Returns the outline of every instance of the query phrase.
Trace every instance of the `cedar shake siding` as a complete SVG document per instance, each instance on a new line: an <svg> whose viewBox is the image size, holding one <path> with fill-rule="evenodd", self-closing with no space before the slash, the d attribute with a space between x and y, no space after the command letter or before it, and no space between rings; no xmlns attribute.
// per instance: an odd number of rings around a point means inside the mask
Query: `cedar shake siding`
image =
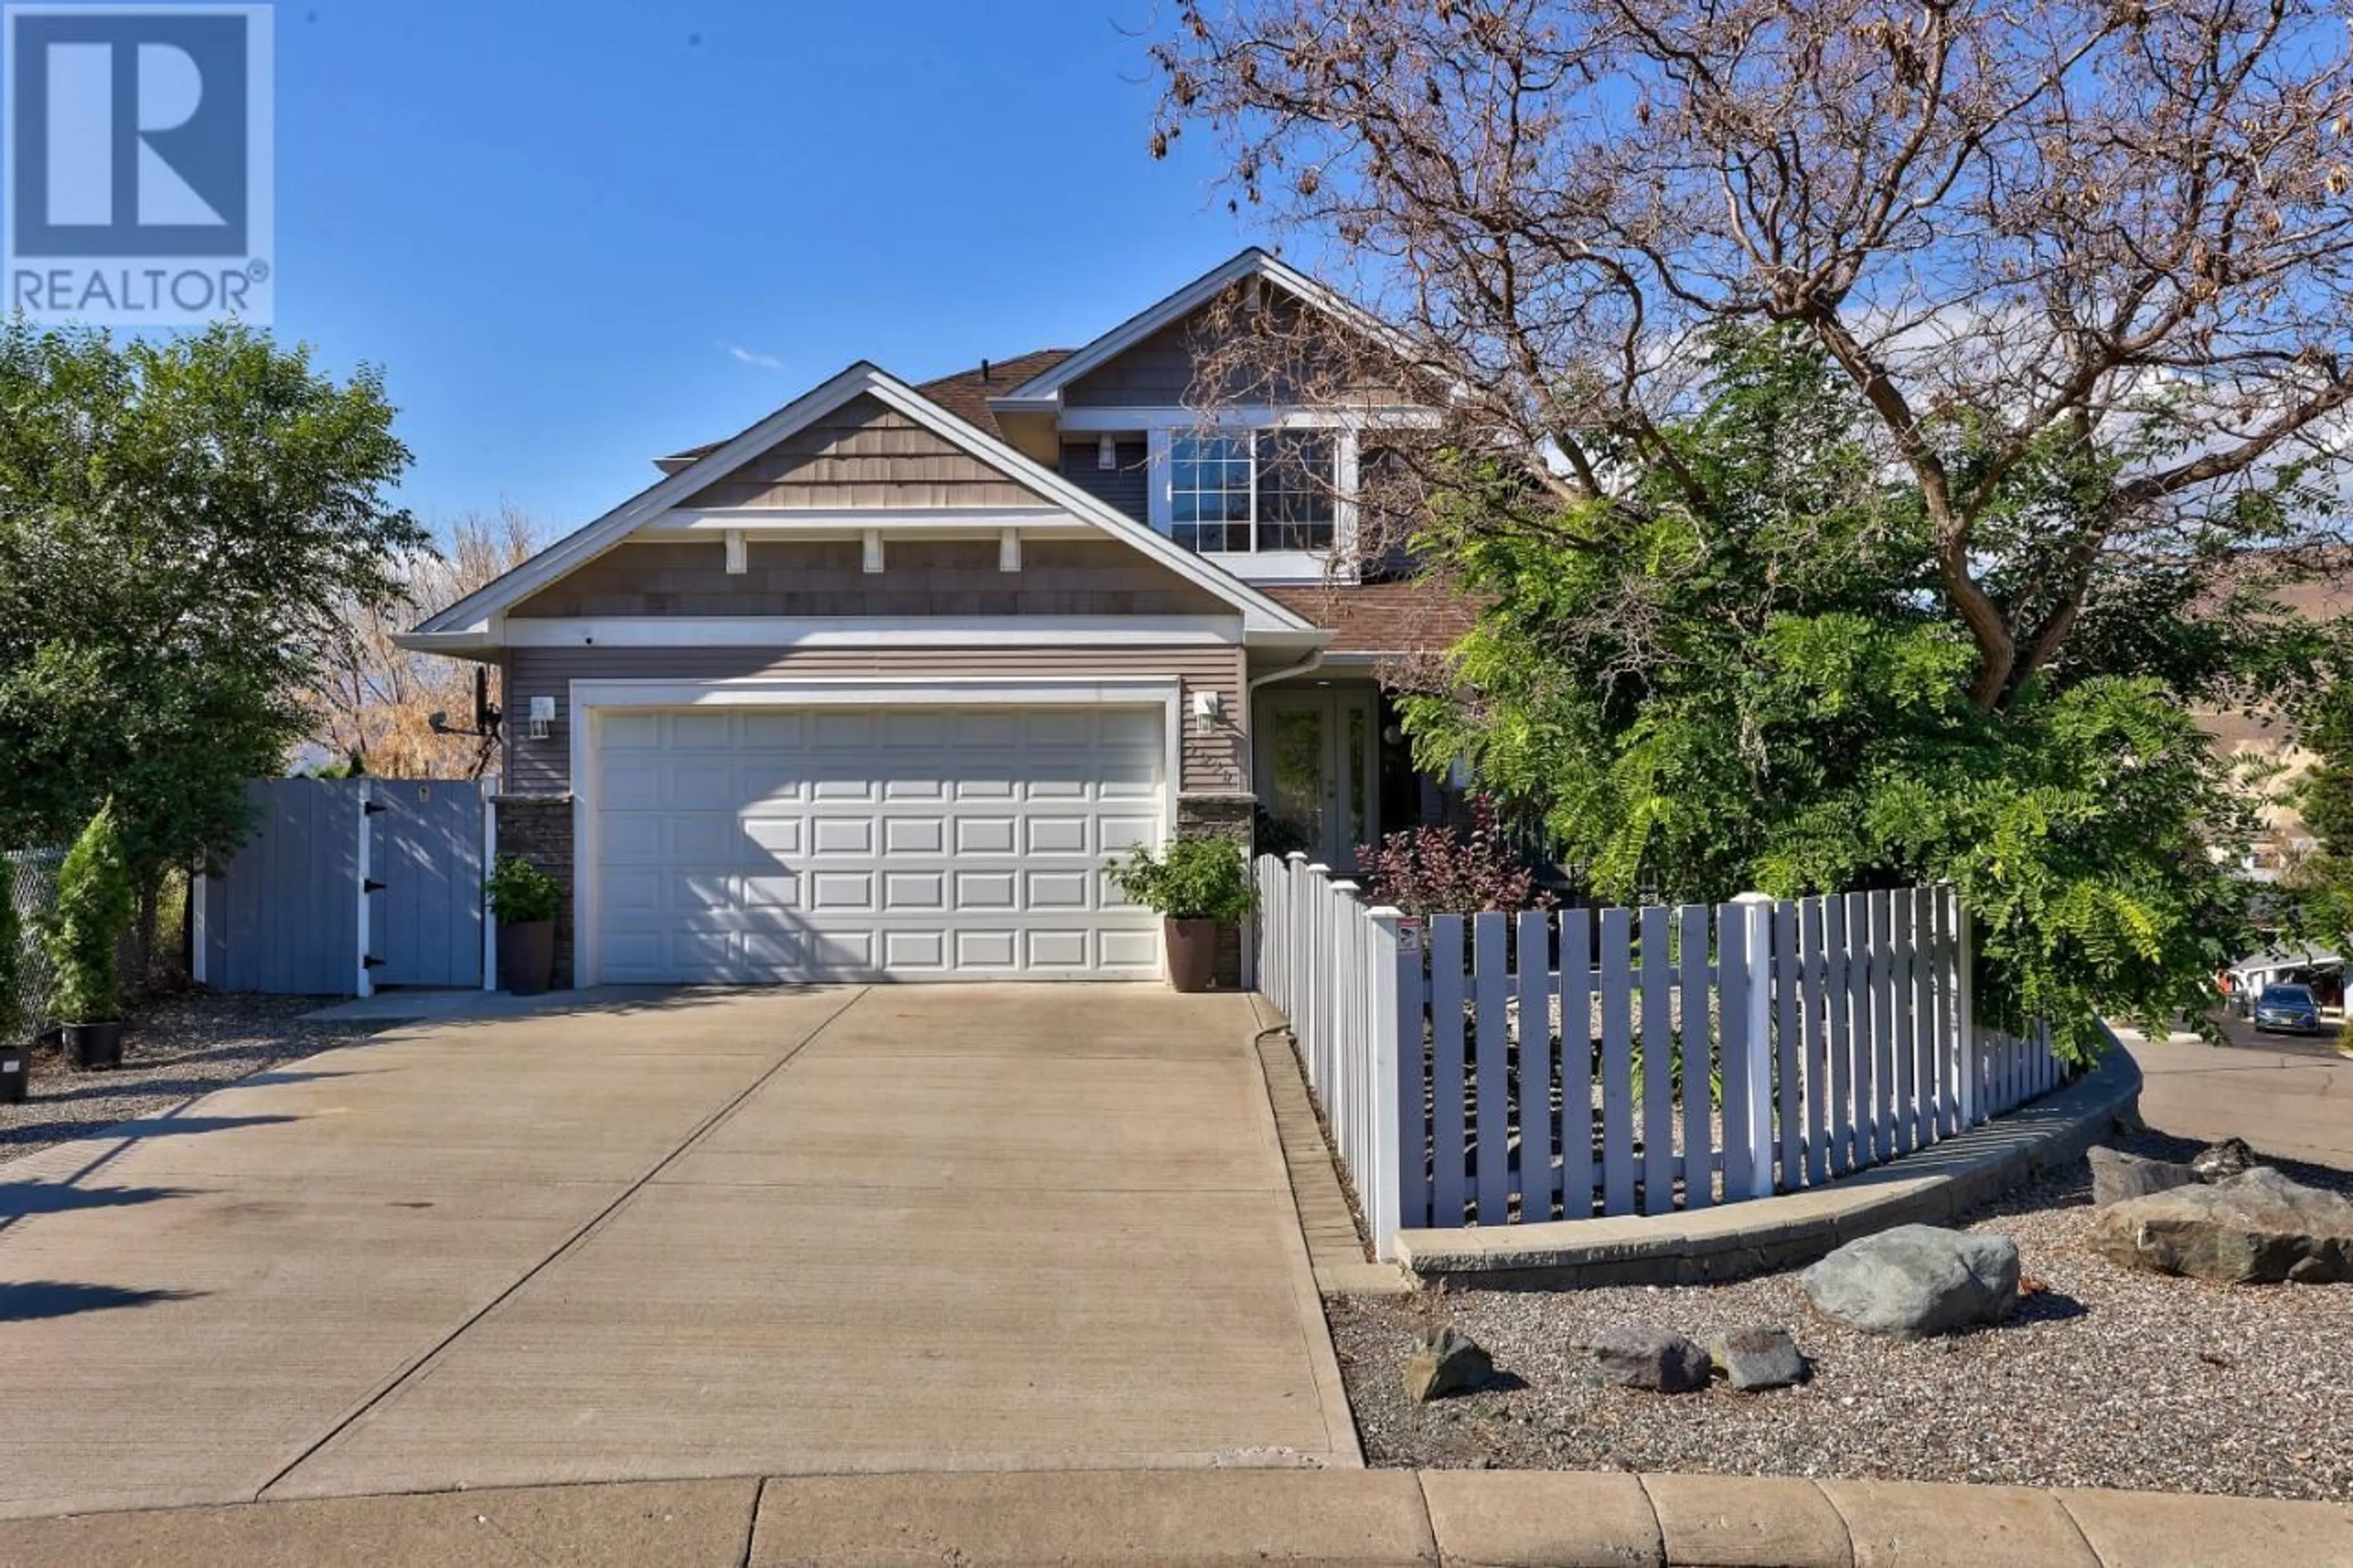
<svg viewBox="0 0 2353 1568"><path fill-rule="evenodd" d="M1145 440L1118 439L1114 447L1115 467L1108 471L1101 467L1098 440L1067 440L1061 445L1060 476L1092 496L1140 522L1149 522L1148 484L1149 446Z"/></svg>
<svg viewBox="0 0 2353 1568"><path fill-rule="evenodd" d="M860 395L701 490L683 504L690 509L866 509L1036 507L1047 503L1039 496L871 396Z"/></svg>
<svg viewBox="0 0 2353 1568"><path fill-rule="evenodd" d="M553 696L558 715L544 740L534 740L518 727L507 731L506 786L512 793L536 797L570 793L570 684L575 679L692 681L766 677L827 679L1181 679L1182 775L1178 788L1187 793L1224 794L1246 790L1240 729L1246 657L1239 644L1166 647L932 647L887 648L618 647L512 648L505 654L503 690L510 712L527 712L532 697ZM1215 728L1203 730L1191 717L1194 695L1203 690L1219 693L1222 716Z"/></svg>
<svg viewBox="0 0 2353 1568"><path fill-rule="evenodd" d="M1001 572L997 540L891 540L882 574L863 573L859 542L749 542L744 574L726 574L723 544L713 539L618 545L514 607L513 617L645 616L1232 616L1232 605L1124 544L1108 539L1024 539L1020 571Z"/></svg>
<svg viewBox="0 0 2353 1568"><path fill-rule="evenodd" d="M1170 324L1063 387L1065 407L1198 407L1210 401L1288 404L1301 401L1297 389L1282 385L1269 388L1259 373L1228 376L1229 384L1214 399L1204 395L1213 390L1198 385L1198 363L1219 341L1210 322L1212 308L1207 307L1182 321ZM1350 395L1384 402L1404 401L1396 387L1352 387ZM1283 310L1302 309L1284 296Z"/></svg>

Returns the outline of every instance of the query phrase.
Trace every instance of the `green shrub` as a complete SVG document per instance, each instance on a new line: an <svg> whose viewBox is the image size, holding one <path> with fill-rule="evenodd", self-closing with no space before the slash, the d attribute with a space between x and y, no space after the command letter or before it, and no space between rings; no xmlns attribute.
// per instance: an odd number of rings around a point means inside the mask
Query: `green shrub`
<svg viewBox="0 0 2353 1568"><path fill-rule="evenodd" d="M6 863L0 860L0 1045L22 1043L29 1023L26 1016L23 979L24 960L21 921L16 910Z"/></svg>
<svg viewBox="0 0 2353 1568"><path fill-rule="evenodd" d="M493 915L501 924L519 924L552 921L556 918L561 900L561 889L554 879L529 862L516 856L501 856L486 886Z"/></svg>
<svg viewBox="0 0 2353 1568"><path fill-rule="evenodd" d="M136 902L113 805L111 798L82 830L60 868L56 903L43 925L42 942L55 974L54 1010L62 1021L74 1024L106 1022L120 1017L119 949L136 917Z"/></svg>
<svg viewBox="0 0 2353 1568"><path fill-rule="evenodd" d="M1147 847L1137 847L1125 860L1109 867L1112 880L1127 898L1173 920L1208 919L1223 922L1239 920L1254 903L1254 893L1240 847L1227 838L1205 837L1173 839L1158 857Z"/></svg>

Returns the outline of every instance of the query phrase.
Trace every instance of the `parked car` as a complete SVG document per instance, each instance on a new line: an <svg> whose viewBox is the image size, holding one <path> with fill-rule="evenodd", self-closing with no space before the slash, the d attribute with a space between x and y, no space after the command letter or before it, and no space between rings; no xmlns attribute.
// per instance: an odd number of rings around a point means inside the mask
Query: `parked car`
<svg viewBox="0 0 2353 1568"><path fill-rule="evenodd" d="M2318 1034L2324 1030L2320 1009L2311 987L2295 984L2275 984L2264 987L2253 1008L2253 1026L2257 1032Z"/></svg>

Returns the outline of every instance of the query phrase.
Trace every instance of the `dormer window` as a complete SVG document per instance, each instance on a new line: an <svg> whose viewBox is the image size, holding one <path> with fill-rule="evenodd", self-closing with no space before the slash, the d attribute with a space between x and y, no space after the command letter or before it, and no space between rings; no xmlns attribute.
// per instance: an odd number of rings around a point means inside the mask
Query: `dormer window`
<svg viewBox="0 0 2353 1568"><path fill-rule="evenodd" d="M1202 553L1329 551L1334 544L1339 481L1337 444L1330 433L1304 428L1208 433L1172 431L1168 446L1168 530L1176 542Z"/></svg>

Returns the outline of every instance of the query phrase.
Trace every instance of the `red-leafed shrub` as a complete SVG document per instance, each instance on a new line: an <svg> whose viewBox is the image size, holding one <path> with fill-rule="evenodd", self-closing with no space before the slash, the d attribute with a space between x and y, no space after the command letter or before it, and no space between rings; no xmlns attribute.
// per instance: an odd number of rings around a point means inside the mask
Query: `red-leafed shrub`
<svg viewBox="0 0 2353 1568"><path fill-rule="evenodd" d="M1373 903L1391 905L1414 917L1550 907L1551 896L1535 889L1531 868L1505 841L1486 801L1472 801L1473 825L1466 831L1430 826L1388 835L1378 844L1357 847L1357 877Z"/></svg>

